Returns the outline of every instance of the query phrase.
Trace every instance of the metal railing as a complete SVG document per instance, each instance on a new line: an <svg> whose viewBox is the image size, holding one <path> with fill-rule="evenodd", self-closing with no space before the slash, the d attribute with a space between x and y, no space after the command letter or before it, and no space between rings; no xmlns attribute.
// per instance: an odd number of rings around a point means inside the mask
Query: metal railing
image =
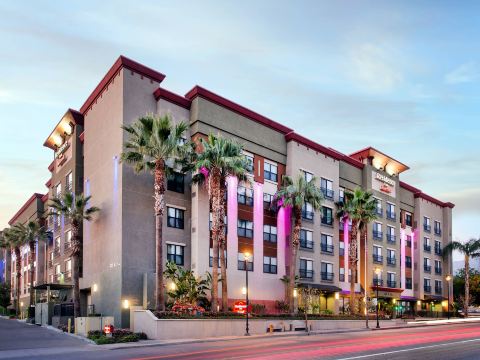
<svg viewBox="0 0 480 360"><path fill-rule="evenodd" d="M300 278L304 278L309 279L313 278L313 270L299 269Z"/></svg>
<svg viewBox="0 0 480 360"><path fill-rule="evenodd" d="M387 234L387 241L391 243L395 243L396 241L396 236L392 234Z"/></svg>
<svg viewBox="0 0 480 360"><path fill-rule="evenodd" d="M330 199L334 199L334 190L325 188L321 188L322 193L323 193L325 198Z"/></svg>
<svg viewBox="0 0 480 360"><path fill-rule="evenodd" d="M423 226L424 230L424 231L429 232L431 232L431 225L424 224Z"/></svg>
<svg viewBox="0 0 480 360"><path fill-rule="evenodd" d="M424 271L427 272L431 272L431 265L424 265Z"/></svg>
<svg viewBox="0 0 480 360"><path fill-rule="evenodd" d="M383 286L383 281L382 279L378 279L374 278L373 281L373 285L376 286Z"/></svg>
<svg viewBox="0 0 480 360"><path fill-rule="evenodd" d="M334 277L334 273L328 272L321 272L321 279L325 281L333 281Z"/></svg>
<svg viewBox="0 0 480 360"><path fill-rule="evenodd" d="M387 287L392 288L396 288L396 281L392 281L388 280L387 283Z"/></svg>
<svg viewBox="0 0 480 360"><path fill-rule="evenodd" d="M429 252L431 252L431 245L424 244L424 251Z"/></svg>
<svg viewBox="0 0 480 360"><path fill-rule="evenodd" d="M388 209L386 213L387 215L387 219L394 220L396 219L396 213L392 211L388 211Z"/></svg>
<svg viewBox="0 0 480 360"><path fill-rule="evenodd" d="M312 220L313 222L314 214L314 213L310 211L302 210L302 218L308 220Z"/></svg>
<svg viewBox="0 0 480 360"><path fill-rule="evenodd" d="M314 242L310 240L300 239L300 247L304 249L313 249L314 243Z"/></svg>
<svg viewBox="0 0 480 360"><path fill-rule="evenodd" d="M325 253L331 253L329 254L333 253L334 249L334 246L330 244L322 243L321 244L321 251Z"/></svg>
<svg viewBox="0 0 480 360"><path fill-rule="evenodd" d="M431 291L431 286L428 285L424 285L424 292L430 293Z"/></svg>
<svg viewBox="0 0 480 360"><path fill-rule="evenodd" d="M373 238L376 240L383 240L383 233L380 231L373 230Z"/></svg>
<svg viewBox="0 0 480 360"><path fill-rule="evenodd" d="M395 265L396 263L396 258L392 257L387 257L387 264L390 265Z"/></svg>
<svg viewBox="0 0 480 360"><path fill-rule="evenodd" d="M383 257L384 256L380 255L373 254L373 261L377 263L383 263Z"/></svg>

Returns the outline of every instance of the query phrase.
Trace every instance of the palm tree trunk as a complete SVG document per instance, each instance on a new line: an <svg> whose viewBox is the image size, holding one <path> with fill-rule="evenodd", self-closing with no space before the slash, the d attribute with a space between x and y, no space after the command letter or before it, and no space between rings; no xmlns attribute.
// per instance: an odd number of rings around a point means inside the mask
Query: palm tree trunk
<svg viewBox="0 0 480 360"><path fill-rule="evenodd" d="M227 273L227 266L225 253L226 249L226 239L224 219L225 217L225 201L224 197L225 193L225 186L223 181L221 184L221 207L222 211L220 219L219 243L220 253L221 276L222 286L222 311L228 311L228 296Z"/></svg>
<svg viewBox="0 0 480 360"><path fill-rule="evenodd" d="M465 317L468 317L469 297L470 297L469 292L469 269L470 271L469 260L470 260L468 255L465 255L465 290L464 309Z"/></svg>
<svg viewBox="0 0 480 360"><path fill-rule="evenodd" d="M71 227L72 235L72 276L73 294L74 316L75 318L81 316L80 299L79 279L80 277L80 264L82 247L82 243L80 237L80 230L79 225L76 221L72 221Z"/></svg>
<svg viewBox="0 0 480 360"><path fill-rule="evenodd" d="M299 242L301 227L301 208L295 206L294 210L294 214L295 222L293 230L291 245L291 258L289 272L288 295L289 301L289 305L290 313L294 314L294 297L293 295L295 283L296 267L296 262L298 250Z"/></svg>
<svg viewBox="0 0 480 360"><path fill-rule="evenodd" d="M357 225L356 221L352 221L352 227L350 240L349 245L349 265L351 270L350 289L350 314L354 315L356 312L356 304L355 287L355 283L357 271Z"/></svg>
<svg viewBox="0 0 480 360"><path fill-rule="evenodd" d="M209 189L212 202L212 246L213 250L212 269L212 287L211 312L217 312L218 290L218 270L219 248L220 217L223 212L222 207L222 202L220 199L221 195L220 186L220 181L221 177L218 169L213 169L209 178Z"/></svg>
<svg viewBox="0 0 480 360"><path fill-rule="evenodd" d="M34 304L34 293L33 286L35 270L34 266L35 258L35 242L30 241L32 242L29 242L30 252L30 257L29 261L30 265L29 273L30 281L30 287L29 292L30 290L30 295L29 306L35 305Z"/></svg>
<svg viewBox="0 0 480 360"><path fill-rule="evenodd" d="M154 182L154 197L155 201L154 205L155 219L155 229L156 251L156 311L165 311L165 294L163 276L163 218L164 208L165 178L165 165L163 160L159 160L155 163Z"/></svg>
<svg viewBox="0 0 480 360"><path fill-rule="evenodd" d="M20 293L21 277L21 255L20 248L15 246L14 250L16 258L15 257L16 271L16 305L15 303L17 316L20 314L20 297L21 291Z"/></svg>

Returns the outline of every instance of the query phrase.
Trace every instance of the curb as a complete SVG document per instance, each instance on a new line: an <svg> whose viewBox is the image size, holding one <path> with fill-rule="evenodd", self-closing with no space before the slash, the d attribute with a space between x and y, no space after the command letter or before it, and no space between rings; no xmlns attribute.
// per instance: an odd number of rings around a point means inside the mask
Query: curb
<svg viewBox="0 0 480 360"><path fill-rule="evenodd" d="M94 341L82 336L71 333L65 332L61 330L50 325L45 325L47 326L42 325L41 327L55 332L64 334L71 337L76 338L83 341L93 345L97 345Z"/></svg>

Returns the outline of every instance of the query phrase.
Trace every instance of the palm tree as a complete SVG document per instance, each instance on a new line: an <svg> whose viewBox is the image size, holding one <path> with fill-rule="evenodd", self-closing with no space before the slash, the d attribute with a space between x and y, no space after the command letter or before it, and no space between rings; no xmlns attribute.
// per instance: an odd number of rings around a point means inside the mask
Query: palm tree
<svg viewBox="0 0 480 360"><path fill-rule="evenodd" d="M80 309L80 291L79 287L80 265L83 247L83 239L81 235L81 230L83 222L92 220L92 215L100 210L98 207L88 206L91 196L85 196L82 194L75 195L70 192L65 192L61 198L54 197L50 203L51 212L50 215L57 216L63 216L71 224L72 242L71 252L72 260L72 274L73 290L74 316L77 317L81 316Z"/></svg>
<svg viewBox="0 0 480 360"><path fill-rule="evenodd" d="M352 192L345 192L344 196L344 200L336 203L337 209L336 216L343 222L352 221L352 229L350 233L350 237L348 253L349 261L349 268L351 269L350 288L350 311L353 315L356 311L355 288L355 283L357 272L358 253L357 244L357 238L360 233L365 241L365 247L367 240L367 228L368 224L377 218L376 211L376 200L370 192L358 188Z"/></svg>
<svg viewBox="0 0 480 360"><path fill-rule="evenodd" d="M162 227L163 223L165 186L167 175L171 171L167 163L181 157L189 147L188 143L183 144L184 135L188 129L188 125L184 121L174 125L169 115L161 116L150 114L137 119L132 125L122 126L129 136L128 140L124 143L125 150L121 155L121 160L133 167L135 172L150 171L154 176L154 203L155 225L156 257L156 311L165 311L165 297L163 275L163 232Z"/></svg>
<svg viewBox="0 0 480 360"><path fill-rule="evenodd" d="M29 262L30 266L29 270L30 286L30 306L33 305L34 300L33 287L33 282L35 270L34 266L35 258L35 253L36 243L40 241L44 241L48 239L48 234L44 227L40 223L36 221L30 220L26 225L20 224L15 225L15 230L17 231L17 235L22 239L22 243L28 244L30 252L29 255Z"/></svg>
<svg viewBox="0 0 480 360"><path fill-rule="evenodd" d="M226 266L225 252L226 248L225 226L224 222L226 199L225 201L226 187L226 179L230 176L236 176L241 182L246 180L248 164L245 158L242 154L243 146L236 141L217 135L210 134L207 139L201 139L200 141L203 151L198 155L195 168L198 171L208 174L206 180L210 199L212 207L212 238L213 246L212 281L212 289L211 310L217 312L218 284L218 267L219 249L220 251L222 287L222 308L224 312L228 309L228 290Z"/></svg>
<svg viewBox="0 0 480 360"><path fill-rule="evenodd" d="M480 258L480 239L476 239L472 238L468 242L464 243L453 241L446 245L443 250L443 254L444 258L452 254L453 250L457 250L464 255L465 267L465 286L464 305L464 309L465 317L468 317L468 309L470 297L469 291L470 283L470 259L476 258Z"/></svg>
<svg viewBox="0 0 480 360"><path fill-rule="evenodd" d="M297 254L298 250L302 220L302 208L305 203L309 203L314 211L320 209L323 199L323 195L320 189L315 185L317 180L314 176L310 181L306 181L305 177L300 173L295 180L288 176L283 176L282 181L282 186L277 192L275 197L278 199L280 206L292 208L292 215L294 220L293 233L291 237L291 242L290 246L291 252L291 257L289 271L288 294L290 312L294 313L294 299L293 294L295 282Z"/></svg>
<svg viewBox="0 0 480 360"><path fill-rule="evenodd" d="M3 245L12 249L15 255L16 282L15 287L15 307L17 315L20 314L20 298L21 272L21 247L25 244L24 239L15 227L5 229L3 232Z"/></svg>

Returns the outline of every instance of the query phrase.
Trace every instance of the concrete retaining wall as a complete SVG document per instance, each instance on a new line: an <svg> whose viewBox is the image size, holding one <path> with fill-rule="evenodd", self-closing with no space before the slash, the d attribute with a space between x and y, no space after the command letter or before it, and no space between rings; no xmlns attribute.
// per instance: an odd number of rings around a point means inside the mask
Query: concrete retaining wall
<svg viewBox="0 0 480 360"><path fill-rule="evenodd" d="M245 319L157 319L149 310L133 310L133 316L134 320L133 331L146 333L149 339L163 340L184 339L196 339L233 336L242 336L245 332ZM249 330L250 334L266 334L271 325L278 331L290 331L305 329L305 322L301 320L285 320L263 319L249 320ZM312 331L327 331L351 329L361 329L365 327L365 321L361 320L312 320L308 322ZM397 325L394 320L382 320L379 324L383 327L389 327ZM370 321L370 325L375 326L374 322Z"/></svg>

